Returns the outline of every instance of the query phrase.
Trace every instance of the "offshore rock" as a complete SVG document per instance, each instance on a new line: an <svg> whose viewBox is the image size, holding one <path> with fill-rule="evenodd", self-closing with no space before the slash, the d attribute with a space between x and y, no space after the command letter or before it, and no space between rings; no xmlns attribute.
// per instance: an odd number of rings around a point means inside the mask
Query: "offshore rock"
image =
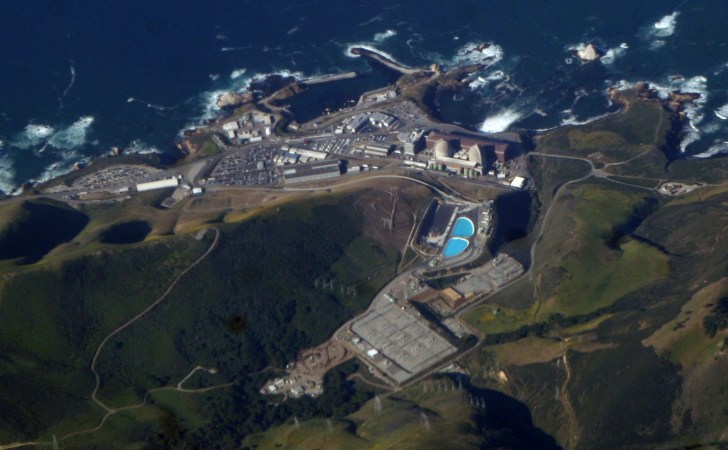
<svg viewBox="0 0 728 450"><path fill-rule="evenodd" d="M575 55L583 62L589 62L594 61L600 59L603 55L601 51L597 47L591 43L589 43L582 49L575 51Z"/></svg>

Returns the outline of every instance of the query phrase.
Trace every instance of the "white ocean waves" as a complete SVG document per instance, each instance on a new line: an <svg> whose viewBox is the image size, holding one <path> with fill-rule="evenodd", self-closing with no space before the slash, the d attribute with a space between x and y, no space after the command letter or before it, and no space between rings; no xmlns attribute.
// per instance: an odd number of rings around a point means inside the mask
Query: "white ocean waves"
<svg viewBox="0 0 728 450"><path fill-rule="evenodd" d="M55 133L55 129L51 126L46 124L28 124L23 131L16 136L11 142L11 145L23 149L28 149L39 145L44 142L47 138Z"/></svg>
<svg viewBox="0 0 728 450"><path fill-rule="evenodd" d="M380 14L377 15L365 21L358 24L357 26L359 27L363 27L373 23L383 21L384 17Z"/></svg>
<svg viewBox="0 0 728 450"><path fill-rule="evenodd" d="M716 143L709 148L705 151L692 156L698 158L708 158L719 155L728 153L728 141L725 141Z"/></svg>
<svg viewBox="0 0 728 450"><path fill-rule="evenodd" d="M714 113L719 119L724 120L728 120L728 104L726 104L722 106L716 109L715 109Z"/></svg>
<svg viewBox="0 0 728 450"><path fill-rule="evenodd" d="M240 68L232 71L230 75L230 79L234 80L244 75L247 71L247 69L245 68Z"/></svg>
<svg viewBox="0 0 728 450"><path fill-rule="evenodd" d="M6 194L11 194L16 187L15 178L15 171L12 163L8 156L9 155L5 155L0 158L0 190Z"/></svg>
<svg viewBox="0 0 728 450"><path fill-rule="evenodd" d="M129 154L144 154L161 153L159 149L144 142L139 139L134 139L136 140L131 141L128 146L124 149L124 153Z"/></svg>
<svg viewBox="0 0 728 450"><path fill-rule="evenodd" d="M279 75L283 77L293 77L297 79L302 79L306 77L300 72L284 70L280 70L272 72L251 75L247 73L247 69L242 68L232 71L230 78L230 82L225 86L202 92L199 96L202 107L202 115L196 120L199 122L212 119L218 116L221 110L217 105L217 101L220 96L228 92L243 93L248 91L251 83L264 80L268 77L274 75ZM183 129L194 129L198 125L188 125Z"/></svg>
<svg viewBox="0 0 728 450"><path fill-rule="evenodd" d="M402 63L397 60L394 56L380 49L375 47L368 43L364 42L358 43L348 44L345 50L344 54L349 57L353 58L357 58L360 56L351 52L355 48L362 48L370 51L375 52L383 56L400 65L407 66L407 64Z"/></svg>
<svg viewBox="0 0 728 450"><path fill-rule="evenodd" d="M480 126L480 131L487 133L493 133L505 131L514 123L522 118L524 114L518 110L512 109L507 109L494 115L487 117Z"/></svg>
<svg viewBox="0 0 728 450"><path fill-rule="evenodd" d="M608 49L601 59L602 64L610 65L613 64L615 60L621 57L625 54L628 47L627 44L624 43L619 46Z"/></svg>
<svg viewBox="0 0 728 450"><path fill-rule="evenodd" d="M95 119L91 116L83 116L67 128L61 130L51 135L48 141L50 145L58 149L63 149L70 150L85 144L91 126Z"/></svg>
<svg viewBox="0 0 728 450"><path fill-rule="evenodd" d="M493 43L474 43L470 42L459 49L454 57L449 61L444 62L446 65L459 66L474 64L480 64L490 66L502 60L504 55L502 47Z"/></svg>
<svg viewBox="0 0 728 450"><path fill-rule="evenodd" d="M390 38L396 35L397 35L397 31L392 29L387 29L386 31L378 33L375 34L373 38L375 42L381 43Z"/></svg>
<svg viewBox="0 0 728 450"><path fill-rule="evenodd" d="M688 78L677 76L671 76L666 82L660 83L648 82L650 88L654 90L659 98L663 100L668 100L672 92L698 94L698 97L694 100L685 104L684 109L687 119L687 125L684 129L684 134L679 145L681 152L685 153L688 147L692 144L700 140L705 130L701 130L699 126L704 119L703 108L707 101L709 96L708 85L708 78L702 75L699 75ZM617 85L620 89L631 86L631 84L621 80Z"/></svg>
<svg viewBox="0 0 728 450"><path fill-rule="evenodd" d="M76 73L73 60L70 60L70 80L68 85L63 92L59 99L59 103L62 105L63 104L63 100L69 93L73 86L74 86L76 77Z"/></svg>
<svg viewBox="0 0 728 450"><path fill-rule="evenodd" d="M646 41L650 41L650 50L656 50L662 47L666 44L665 38L672 36L675 33L677 25L677 18L680 12L676 11L668 15L664 16L654 23L648 26L641 28L638 34L641 39Z"/></svg>
<svg viewBox="0 0 728 450"><path fill-rule="evenodd" d="M658 37L666 37L670 36L674 34L677 22L677 17L679 13L676 11L671 14L663 17L659 20L653 24L654 35Z"/></svg>

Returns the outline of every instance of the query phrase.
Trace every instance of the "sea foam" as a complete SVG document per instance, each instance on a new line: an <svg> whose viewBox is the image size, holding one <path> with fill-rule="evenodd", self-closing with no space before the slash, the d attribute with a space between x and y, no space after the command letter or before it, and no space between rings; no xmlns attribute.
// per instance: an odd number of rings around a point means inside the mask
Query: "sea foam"
<svg viewBox="0 0 728 450"><path fill-rule="evenodd" d="M523 117L523 113L513 109L507 109L494 115L487 117L482 123L479 130L486 133L493 133L505 131L510 127L509 126Z"/></svg>
<svg viewBox="0 0 728 450"><path fill-rule="evenodd" d="M382 42L396 35L398 31L390 29L388 29L385 31L380 33L376 33L373 38L375 42L381 43Z"/></svg>
<svg viewBox="0 0 728 450"><path fill-rule="evenodd" d="M664 38L671 36L675 33L677 25L677 18L680 13L676 11L664 16L649 26L642 27L638 33L638 36L643 40L650 41L650 50L656 50L664 46L666 42L665 42Z"/></svg>
<svg viewBox="0 0 728 450"><path fill-rule="evenodd" d="M240 68L238 69L233 70L230 76L230 79L234 80L240 77L246 73L248 69L244 68Z"/></svg>
<svg viewBox="0 0 728 450"><path fill-rule="evenodd" d="M139 139L134 139L136 140L131 141L128 146L123 151L128 154L143 154L160 153L159 149L144 142Z"/></svg>
<svg viewBox="0 0 728 450"><path fill-rule="evenodd" d="M724 120L728 120L728 104L725 104L715 110L714 113L719 119Z"/></svg>
<svg viewBox="0 0 728 450"><path fill-rule="evenodd" d="M217 117L221 110L217 105L217 101L220 96L228 92L242 93L247 92L251 82L264 80L268 77L274 75L279 75L283 77L287 77L291 76L299 79L306 78L301 72L294 72L286 70L282 70L266 73L248 75L246 69L238 69L231 74L230 81L227 85L223 87L202 92L199 96L200 102L202 105L202 114L195 120L196 124L187 124L180 132L186 129L193 129L198 127L200 122ZM239 74L234 73L241 70Z"/></svg>
<svg viewBox="0 0 728 450"><path fill-rule="evenodd" d="M446 65L455 66L461 66L473 64L482 64L490 66L502 60L504 55L502 47L494 43L490 43L487 47L480 50L477 48L482 44L470 42L466 44L457 51L454 57L450 60L445 62Z"/></svg>
<svg viewBox="0 0 728 450"><path fill-rule="evenodd" d="M36 146L44 142L47 138L55 133L55 130L52 126L44 124L28 124L23 131L16 136L11 142L11 145L23 149L28 149Z"/></svg>
<svg viewBox="0 0 728 450"><path fill-rule="evenodd" d="M89 130L95 119L93 116L84 116L80 118L70 126L55 133L49 138L48 143L52 146L58 149L72 149L85 144Z"/></svg>
<svg viewBox="0 0 728 450"><path fill-rule="evenodd" d="M676 11L671 14L663 17L661 19L654 23L653 27L654 31L654 35L658 37L664 37L671 36L675 31L677 21L677 17L679 13Z"/></svg>
<svg viewBox="0 0 728 450"><path fill-rule="evenodd" d="M7 155L0 157L0 190L9 195L14 190L16 186L15 179L15 171L12 162Z"/></svg>
<svg viewBox="0 0 728 450"><path fill-rule="evenodd" d="M76 163L89 163L89 158L83 158L79 152L74 150L75 151L66 152L62 155L62 159L51 164L45 167L43 171L36 177L32 181L36 183L43 183L71 171Z"/></svg>
<svg viewBox="0 0 728 450"><path fill-rule="evenodd" d="M703 108L708 99L709 92L707 87L708 79L704 76L698 75L690 78L685 78L677 76L670 77L667 82L661 83L649 82L650 87L655 90L659 98L665 100L669 98L670 93L675 91L685 93L692 93L699 94L699 98L685 105L685 111L687 118L687 126L684 130L684 134L679 146L681 151L684 153L690 145L700 140L702 136L702 132L699 126L704 119ZM617 84L623 87L632 86L624 81Z"/></svg>

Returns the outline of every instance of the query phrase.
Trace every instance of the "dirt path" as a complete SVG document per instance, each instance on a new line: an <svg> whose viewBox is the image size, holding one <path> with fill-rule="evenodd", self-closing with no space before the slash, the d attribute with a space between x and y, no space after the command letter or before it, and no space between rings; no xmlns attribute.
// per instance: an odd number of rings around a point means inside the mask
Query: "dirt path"
<svg viewBox="0 0 728 450"><path fill-rule="evenodd" d="M163 301L172 291L180 279L201 262L215 249L218 243L220 234L216 228L212 228L215 233L215 237L212 243L205 253L200 256L174 279L162 295L145 309L129 320L115 329L104 338L99 345L96 350L93 357L90 369L94 375L95 379L95 384L91 397L93 401L108 412L114 412L118 410L104 404L98 397L98 391L100 387L101 378L96 368L96 365L101 352L110 339L143 317Z"/></svg>
<svg viewBox="0 0 728 450"><path fill-rule="evenodd" d="M579 432L577 418L575 411L568 395L568 384L571 378L571 371L568 362L567 351L562 355L562 359L564 366L566 375L565 379L560 388L560 401L566 412L568 417L568 430L567 449L573 449L577 446L579 438Z"/></svg>
<svg viewBox="0 0 728 450"><path fill-rule="evenodd" d="M215 237L209 248L172 281L165 292L150 305L131 319L115 329L105 337L96 349L90 368L95 377L95 384L91 399L107 412L97 426L92 428L78 431L63 436L58 440L62 441L73 436L95 432L102 428L110 417L119 412L144 407L153 392L168 390L189 393L203 393L232 385L233 382L197 389L184 388L182 384L199 370L205 370L211 373L216 373L215 369L210 369L200 366L196 366L180 381L174 385L151 389L147 391L141 403L118 408L111 408L98 399L98 392L100 384L100 376L96 368L96 364L101 351L111 338L147 314L164 300L172 291L180 279L201 262L215 249L219 241L220 233L216 228L212 228L215 232ZM8 450L16 448L34 446L53 446L53 441L28 441L26 442L18 442L0 445L0 450Z"/></svg>

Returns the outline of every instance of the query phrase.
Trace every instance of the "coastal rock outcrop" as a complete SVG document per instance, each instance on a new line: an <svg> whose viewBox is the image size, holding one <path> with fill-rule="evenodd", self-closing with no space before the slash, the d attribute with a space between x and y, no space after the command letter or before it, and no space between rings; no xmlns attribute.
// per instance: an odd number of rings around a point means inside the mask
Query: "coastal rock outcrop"
<svg viewBox="0 0 728 450"><path fill-rule="evenodd" d="M252 93L246 93L240 94L233 92L227 92L218 96L216 102L216 106L219 108L233 107L254 101Z"/></svg>
<svg viewBox="0 0 728 450"><path fill-rule="evenodd" d="M683 93L678 91L674 91L669 94L667 101L667 107L671 110L679 112L683 110L686 105L695 101L699 99L702 96L698 93Z"/></svg>

